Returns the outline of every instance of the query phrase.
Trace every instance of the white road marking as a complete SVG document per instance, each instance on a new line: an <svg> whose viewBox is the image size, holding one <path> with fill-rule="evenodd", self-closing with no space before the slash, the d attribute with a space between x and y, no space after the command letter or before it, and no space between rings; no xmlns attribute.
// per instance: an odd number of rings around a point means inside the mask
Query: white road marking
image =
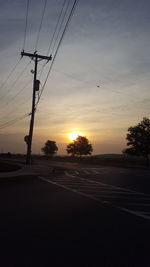
<svg viewBox="0 0 150 267"><path fill-rule="evenodd" d="M38 177L38 178L48 183L56 185L63 188L72 192L74 192L80 195L88 197L94 200L97 200L95 198L91 196L84 193L77 191L79 190L69 188L66 186L59 184L56 182L51 181L46 179L46 178L39 176Z"/></svg>
<svg viewBox="0 0 150 267"><path fill-rule="evenodd" d="M139 217L141 217L147 220L150 220L150 216L147 216L140 212L135 211L127 209L128 208L124 208L122 207L117 206L115 207L121 210L129 213L135 215Z"/></svg>
<svg viewBox="0 0 150 267"><path fill-rule="evenodd" d="M146 199L146 197L149 201L150 200L150 196L144 195L139 194L134 192L133 193L131 192L123 191L125 192L121 191L117 191L108 189L102 190L100 188L99 193L102 194L115 195L119 197L119 195L124 195L125 197L135 199L136 197L136 199L138 198L143 199L141 198Z"/></svg>
<svg viewBox="0 0 150 267"><path fill-rule="evenodd" d="M86 174L90 174L90 172L86 170L81 170Z"/></svg>
<svg viewBox="0 0 150 267"><path fill-rule="evenodd" d="M119 199L124 200L122 199L129 200L141 200L139 201L143 200L150 201L150 199L148 198L146 198L142 199L137 197L137 198L128 197L115 195L113 196L105 194L107 195L103 195L99 194L97 195L96 193L96 197L100 198L115 199Z"/></svg>
<svg viewBox="0 0 150 267"><path fill-rule="evenodd" d="M108 200L108 197L107 195L106 198L107 200L102 200L102 198L98 198L90 194L86 193L84 193L75 189L70 188L66 185L63 185L53 181L49 180L46 179L46 178L39 176L39 180L40 179L48 183L56 185L72 192L79 194L79 195L87 197L98 202L99 203L106 204L114 208L116 208L122 211L124 211L133 215L138 216L136 217L141 217L147 220L150 220L150 216L145 215L145 213L141 211L136 211L125 208L119 205L117 205ZM141 195L141 193L136 192L137 194ZM81 179L83 179L82 177ZM115 188L117 188L116 186ZM132 191L134 192L136 191ZM150 200L149 198L148 200ZM106 185L107 187L107 184Z"/></svg>
<svg viewBox="0 0 150 267"><path fill-rule="evenodd" d="M146 195L144 193L138 192L137 191L124 188L117 186L115 186L108 184L103 183L98 181L92 180L85 178L81 177L77 177L85 181L89 181L88 182L97 184L102 185L113 188L120 189L124 191L126 191L139 194L142 195ZM66 172L65 173L66 175L74 178L76 177L69 174Z"/></svg>
<svg viewBox="0 0 150 267"><path fill-rule="evenodd" d="M100 174L99 173L98 171L93 169L92 172L96 174Z"/></svg>
<svg viewBox="0 0 150 267"><path fill-rule="evenodd" d="M150 203L136 203L132 202L132 203L127 202L123 203L125 202L119 202L120 205L132 206L136 206L140 207L138 206L145 207L150 207Z"/></svg>

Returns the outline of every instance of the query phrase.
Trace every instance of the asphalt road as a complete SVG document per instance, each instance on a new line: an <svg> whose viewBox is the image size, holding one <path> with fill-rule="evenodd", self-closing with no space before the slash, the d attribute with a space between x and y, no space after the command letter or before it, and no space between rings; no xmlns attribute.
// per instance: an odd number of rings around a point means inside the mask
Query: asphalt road
<svg viewBox="0 0 150 267"><path fill-rule="evenodd" d="M150 259L149 255L150 243L150 176L148 171L142 170L135 171L122 169L73 167L68 168L64 167L52 167L47 175L28 176L5 179L1 179L0 186L0 241L1 249L0 266L120 266L150 266Z"/></svg>

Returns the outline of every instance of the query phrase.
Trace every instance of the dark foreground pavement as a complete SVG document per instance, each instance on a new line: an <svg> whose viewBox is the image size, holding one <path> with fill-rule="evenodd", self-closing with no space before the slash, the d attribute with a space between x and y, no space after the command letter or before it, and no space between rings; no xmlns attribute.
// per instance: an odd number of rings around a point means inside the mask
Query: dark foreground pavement
<svg viewBox="0 0 150 267"><path fill-rule="evenodd" d="M4 180L0 182L0 244L1 248L0 253L0 266L120 266L150 266L150 222L139 217L134 216L96 202L87 198L46 182L42 181L35 176L26 177Z"/></svg>

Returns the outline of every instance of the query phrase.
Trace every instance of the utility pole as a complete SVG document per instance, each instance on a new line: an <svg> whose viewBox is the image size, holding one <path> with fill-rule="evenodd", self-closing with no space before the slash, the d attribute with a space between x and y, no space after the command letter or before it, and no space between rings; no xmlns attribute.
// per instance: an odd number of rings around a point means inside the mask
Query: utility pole
<svg viewBox="0 0 150 267"><path fill-rule="evenodd" d="M44 59L48 61L52 59L52 56L48 57L49 56L38 55L36 50L35 53L25 53L24 50L21 52L21 56L27 56L31 58L31 59L35 61L34 75L33 86L32 104L31 118L30 121L29 133L27 143L27 151L26 160L26 164L30 164L31 162L31 153L32 143L33 131L34 123L35 111L35 107L36 91L40 90L39 89L39 80L37 80L37 69L38 61L42 60Z"/></svg>

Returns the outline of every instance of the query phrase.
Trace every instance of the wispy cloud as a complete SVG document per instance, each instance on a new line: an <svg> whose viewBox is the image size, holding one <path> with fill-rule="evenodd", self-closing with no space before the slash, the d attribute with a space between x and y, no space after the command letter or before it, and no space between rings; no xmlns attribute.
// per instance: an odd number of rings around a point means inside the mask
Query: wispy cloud
<svg viewBox="0 0 150 267"><path fill-rule="evenodd" d="M65 140L67 131L73 128L79 128L84 131L88 135L93 138L95 144L104 142L103 151L108 149L105 138L109 140L109 144L113 151L117 151L121 150L124 143L124 133L128 126L135 124L145 116L149 116L149 105L150 97L149 92L150 84L149 77L150 61L148 56L150 53L150 19L149 15L150 11L150 2L146 0L121 1L117 0L84 0L79 2L62 44L55 62L53 70L44 90L36 115L35 137L36 149L38 145L38 140L42 140L51 136L60 142ZM19 58L22 47L25 22L25 16L26 2L17 0L9 1L1 1L0 20L0 56L1 60L0 71L0 80L4 81L8 74L10 69ZM30 111L32 90L32 82L11 104L6 105L11 99L21 88L29 80L33 77L30 71L34 66L31 64L26 73L22 78L10 92L5 99L1 100L1 114L11 118L15 116L12 111L16 109L16 114L25 113ZM61 1L57 0L48 1L38 48L39 53L46 54L60 10L61 5ZM35 42L42 12L43 1L39 0L30 2L26 45L25 50L34 52ZM21 123L5 132L7 137L14 142L14 138L11 133L26 135L28 131L28 121ZM20 68L14 74L5 88L1 88L0 93L0 98L5 91L11 86L15 77L24 66L21 62ZM43 84L49 67L47 63L41 79L41 84ZM18 143L24 150L24 144ZM41 67L42 61L37 68ZM122 141L117 142L117 138ZM101 151L97 145L97 150ZM23 58L22 62L26 60ZM114 148L116 144L116 150Z"/></svg>

